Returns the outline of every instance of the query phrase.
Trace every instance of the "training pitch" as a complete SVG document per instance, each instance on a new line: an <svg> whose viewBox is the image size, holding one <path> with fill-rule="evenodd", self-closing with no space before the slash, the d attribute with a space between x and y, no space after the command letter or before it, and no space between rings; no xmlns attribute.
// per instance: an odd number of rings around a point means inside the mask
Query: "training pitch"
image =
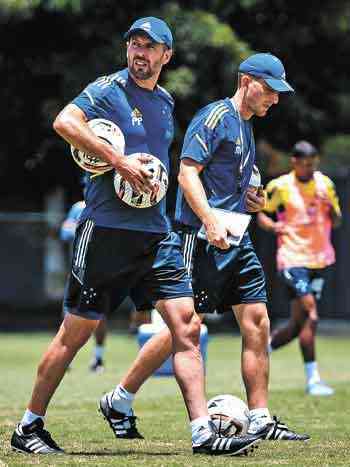
<svg viewBox="0 0 350 467"><path fill-rule="evenodd" d="M116 440L106 423L97 411L97 403L103 393L113 388L136 354L137 346L136 338L112 333L107 341L106 372L98 375L89 373L87 369L91 354L92 340L78 355L51 403L47 416L46 426L55 440L67 453L61 456L28 456L10 451L9 440L15 425L21 417L30 394L38 360L52 336L46 333L18 334L0 334L1 376L0 405L0 466L60 465L105 466L212 466L236 465L245 466L348 466L350 462L350 426L349 422L350 378L350 339L318 337L318 355L322 377L335 388L337 394L328 398L307 397L304 392L304 374L299 351L296 342L272 354L270 393L270 410L297 431L310 433L312 440L306 443L280 442L265 442L249 457L222 457L192 456L188 423L182 399L173 377L154 377L144 385L134 405L140 432L145 436L146 440ZM240 375L240 337L231 335L214 335L209 337L207 371L207 390L208 398L221 393L230 393L245 398Z"/></svg>

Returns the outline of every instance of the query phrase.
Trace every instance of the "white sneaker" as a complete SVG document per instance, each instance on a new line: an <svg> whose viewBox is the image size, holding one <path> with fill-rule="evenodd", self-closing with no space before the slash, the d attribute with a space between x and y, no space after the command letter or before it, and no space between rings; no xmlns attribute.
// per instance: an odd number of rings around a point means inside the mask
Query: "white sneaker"
<svg viewBox="0 0 350 467"><path fill-rule="evenodd" d="M306 389L306 393L313 396L329 396L333 395L335 391L332 388L322 381L318 381L320 382L309 383L307 384Z"/></svg>

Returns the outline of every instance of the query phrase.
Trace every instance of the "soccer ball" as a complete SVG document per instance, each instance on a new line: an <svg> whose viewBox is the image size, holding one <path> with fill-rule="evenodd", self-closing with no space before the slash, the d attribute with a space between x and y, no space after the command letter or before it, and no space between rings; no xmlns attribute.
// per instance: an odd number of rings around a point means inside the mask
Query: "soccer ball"
<svg viewBox="0 0 350 467"><path fill-rule="evenodd" d="M207 402L209 414L220 436L244 435L247 433L249 425L249 410L246 404L240 399L232 395L224 394L226 395L219 395L214 397Z"/></svg>
<svg viewBox="0 0 350 467"><path fill-rule="evenodd" d="M124 154L125 146L125 141L123 133L117 125L108 120L99 118L88 121L88 124L92 131L100 138L104 140L116 148L119 153ZM91 154L88 154L75 148L71 144L71 153L75 162L83 169L94 174L102 174L113 169L113 167L108 163Z"/></svg>
<svg viewBox="0 0 350 467"><path fill-rule="evenodd" d="M135 153L128 156L127 157L135 158L141 155L149 156L153 159L144 163L146 169L148 169L152 174L151 182L153 183L154 189L152 193L135 192L129 182L127 181L116 171L114 177L114 185L117 196L124 202L130 206L136 208L148 208L156 205L166 194L168 187L168 176L166 168L162 162L157 157L143 153Z"/></svg>

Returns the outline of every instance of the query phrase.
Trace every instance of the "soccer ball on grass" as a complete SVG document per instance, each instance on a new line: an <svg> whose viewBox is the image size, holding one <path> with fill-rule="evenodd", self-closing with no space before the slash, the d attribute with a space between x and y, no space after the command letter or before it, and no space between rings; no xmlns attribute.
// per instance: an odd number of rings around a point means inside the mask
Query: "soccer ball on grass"
<svg viewBox="0 0 350 467"><path fill-rule="evenodd" d="M220 436L244 435L247 433L249 426L249 410L246 404L242 400L235 396L227 394L219 395L214 397L207 402L209 414Z"/></svg>

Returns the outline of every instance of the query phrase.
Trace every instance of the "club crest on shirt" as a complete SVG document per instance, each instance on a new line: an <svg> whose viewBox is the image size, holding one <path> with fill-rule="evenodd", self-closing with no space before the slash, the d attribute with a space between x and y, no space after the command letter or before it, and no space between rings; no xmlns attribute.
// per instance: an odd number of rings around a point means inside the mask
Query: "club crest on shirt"
<svg viewBox="0 0 350 467"><path fill-rule="evenodd" d="M135 107L133 111L131 113L131 118L132 126L140 126L143 122L143 117L141 112L140 111L140 110Z"/></svg>
<svg viewBox="0 0 350 467"><path fill-rule="evenodd" d="M234 154L239 155L243 154L242 153L242 146L241 141L239 137L238 136L235 142L235 145Z"/></svg>

